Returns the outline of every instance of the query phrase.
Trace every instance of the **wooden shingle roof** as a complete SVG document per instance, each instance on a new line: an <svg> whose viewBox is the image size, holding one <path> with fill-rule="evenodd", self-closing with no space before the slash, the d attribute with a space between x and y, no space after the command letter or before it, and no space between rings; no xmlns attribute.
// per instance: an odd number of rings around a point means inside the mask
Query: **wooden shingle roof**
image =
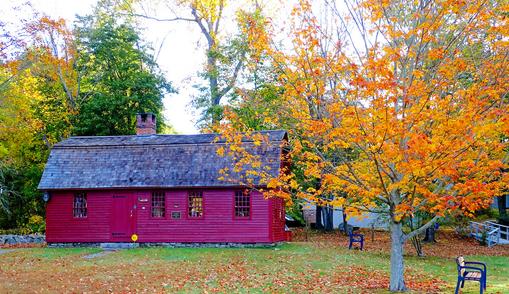
<svg viewBox="0 0 509 294"><path fill-rule="evenodd" d="M200 134L196 135L171 135L115 136L71 137L53 146L38 187L41 190L82 189L121 188L165 188L188 187L215 187L238 186L235 175L231 175L228 180L219 180L220 175L219 171L226 167L231 168L233 163L231 157L217 155L217 148L224 146L225 142L220 140L215 143L216 134ZM244 147L250 149L250 153L259 155L262 160L262 166L269 166L271 175L276 177L279 172L282 151L281 146L282 141L286 140L286 131L263 131L262 134L268 137L270 143L257 146L247 140L243 143Z"/></svg>

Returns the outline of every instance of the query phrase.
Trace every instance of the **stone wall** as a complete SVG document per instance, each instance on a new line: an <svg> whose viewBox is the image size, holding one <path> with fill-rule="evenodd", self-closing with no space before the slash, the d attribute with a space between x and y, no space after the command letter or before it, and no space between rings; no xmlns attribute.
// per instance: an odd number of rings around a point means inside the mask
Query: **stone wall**
<svg viewBox="0 0 509 294"><path fill-rule="evenodd" d="M269 243L178 243L160 242L130 243L126 243L119 242L115 243L47 243L48 247L60 248L71 247L100 247L104 249L123 249L127 248L148 247L157 247L180 248L267 248L274 247L278 245L283 244L285 242Z"/></svg>
<svg viewBox="0 0 509 294"><path fill-rule="evenodd" d="M10 234L6 235L0 235L0 245L6 245L4 244L11 245L18 244L39 243L44 243L45 241L45 235L41 234L21 235L15 235Z"/></svg>
<svg viewBox="0 0 509 294"><path fill-rule="evenodd" d="M267 248L274 247L283 243L284 242L270 243L176 243L156 242L158 243L152 242L146 243L140 243L140 247L158 247L181 248Z"/></svg>

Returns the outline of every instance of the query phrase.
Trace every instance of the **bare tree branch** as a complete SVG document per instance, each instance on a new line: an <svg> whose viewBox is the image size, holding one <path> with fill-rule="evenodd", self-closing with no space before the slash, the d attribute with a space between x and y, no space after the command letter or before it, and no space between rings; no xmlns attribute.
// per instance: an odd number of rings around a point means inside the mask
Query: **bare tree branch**
<svg viewBox="0 0 509 294"><path fill-rule="evenodd" d="M196 22L196 19L183 17L164 18L160 18L146 15L142 14L134 13L131 13L127 14L122 14L120 15L129 16L133 16L143 18L149 20L160 22L164 22L183 21Z"/></svg>

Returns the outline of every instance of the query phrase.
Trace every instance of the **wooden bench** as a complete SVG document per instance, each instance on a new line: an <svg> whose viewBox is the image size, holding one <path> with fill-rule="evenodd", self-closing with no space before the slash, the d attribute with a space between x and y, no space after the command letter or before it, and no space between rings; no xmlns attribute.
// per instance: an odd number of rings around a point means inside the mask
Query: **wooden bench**
<svg viewBox="0 0 509 294"><path fill-rule="evenodd" d="M455 294L458 294L461 285L462 289L465 281L469 280L474 281L478 281L480 284L480 293L482 294L485 289L486 291L487 269L486 264L479 262L469 262L465 261L463 255L456 258L458 274L458 278L456 287Z"/></svg>
<svg viewBox="0 0 509 294"><path fill-rule="evenodd" d="M354 233L350 231L349 234L349 249L353 249L352 248L355 243L359 244L359 247L361 251L363 250L364 238L364 234Z"/></svg>

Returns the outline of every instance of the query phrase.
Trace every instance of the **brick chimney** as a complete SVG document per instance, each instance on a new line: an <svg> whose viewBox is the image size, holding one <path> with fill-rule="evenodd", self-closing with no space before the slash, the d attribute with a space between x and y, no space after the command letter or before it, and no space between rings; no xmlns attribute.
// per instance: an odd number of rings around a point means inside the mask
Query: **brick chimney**
<svg viewBox="0 0 509 294"><path fill-rule="evenodd" d="M156 134L156 118L155 114L151 113L138 113L136 116L136 134L139 135L151 135Z"/></svg>

